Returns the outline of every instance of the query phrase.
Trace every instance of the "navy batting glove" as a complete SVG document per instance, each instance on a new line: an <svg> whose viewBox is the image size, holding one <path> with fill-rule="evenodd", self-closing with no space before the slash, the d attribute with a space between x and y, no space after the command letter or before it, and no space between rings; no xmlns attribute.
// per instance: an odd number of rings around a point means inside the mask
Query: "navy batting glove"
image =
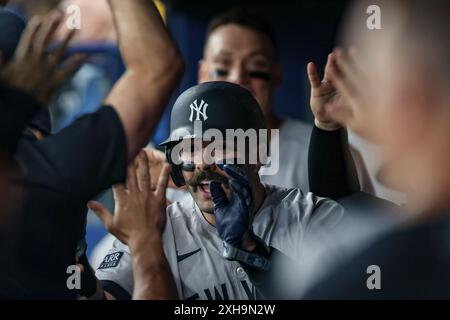
<svg viewBox="0 0 450 320"><path fill-rule="evenodd" d="M219 183L214 181L210 182L210 190L214 204L215 217L217 230L220 236L223 241L234 246L240 247L243 236L251 227L253 216L254 202L249 181L244 171L235 165L227 165L219 165L230 177L229 184L232 191L230 200L228 200L224 191Z"/></svg>

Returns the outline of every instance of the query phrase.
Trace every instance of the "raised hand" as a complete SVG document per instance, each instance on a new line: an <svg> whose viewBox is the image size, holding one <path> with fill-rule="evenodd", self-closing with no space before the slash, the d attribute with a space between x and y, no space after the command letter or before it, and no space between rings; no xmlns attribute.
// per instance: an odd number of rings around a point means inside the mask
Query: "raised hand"
<svg viewBox="0 0 450 320"><path fill-rule="evenodd" d="M121 241L127 245L154 237L161 238L166 222L166 202L165 193L168 183L171 165L165 164L162 169L154 191L151 189L153 177L150 170L146 153L142 150L135 160L128 168L128 174L126 185L117 185L113 187L115 202L115 214L113 215L101 204L93 201L89 202L88 207L94 211L102 221L109 232L114 235Z"/></svg>
<svg viewBox="0 0 450 320"><path fill-rule="evenodd" d="M150 148L149 147L144 149L145 153L146 152L150 170L152 176L156 177L159 176L163 168L166 163L166 157L164 153L156 149ZM170 177L168 184L168 188L177 188L171 178ZM153 191L156 187L156 182L157 181L153 180L152 189Z"/></svg>
<svg viewBox="0 0 450 320"><path fill-rule="evenodd" d="M330 108L334 106L345 108L347 103L343 97L330 80L330 68L335 63L336 57L334 53L330 53L328 57L323 80L320 79L316 65L312 62L308 63L307 68L307 72L311 87L311 96L310 101L311 109L315 117L315 125L321 129L330 131L339 129L340 127L339 123L334 119L329 111Z"/></svg>
<svg viewBox="0 0 450 320"><path fill-rule="evenodd" d="M47 106L51 98L67 79L69 79L82 63L84 59L84 55L75 55L70 58L61 65L66 49L71 40L74 35L74 31L69 32L58 46L49 53L48 47L53 38L58 27L62 21L62 16L59 12L53 11L45 17L35 17L31 19L24 31L14 55L10 62L0 68L0 79L3 84L25 92L34 96L43 106Z"/></svg>
<svg viewBox="0 0 450 320"><path fill-rule="evenodd" d="M240 247L244 236L250 230L253 219L254 202L249 181L244 171L240 168L234 165L223 165L223 169L230 177L229 184L232 191L230 201L227 197L219 182L212 181L210 184L210 189L214 204L214 211L217 229L220 236L223 241L229 244Z"/></svg>
<svg viewBox="0 0 450 320"><path fill-rule="evenodd" d="M340 123L347 126L354 131L358 133L366 132L375 116L372 110L367 107L369 99L375 98L370 96L369 83L360 60L357 55L355 50L350 50L348 53L338 48L333 51L334 63L330 64L328 71L328 77L335 87L346 103L341 105L335 104L328 106L327 111L331 118Z"/></svg>

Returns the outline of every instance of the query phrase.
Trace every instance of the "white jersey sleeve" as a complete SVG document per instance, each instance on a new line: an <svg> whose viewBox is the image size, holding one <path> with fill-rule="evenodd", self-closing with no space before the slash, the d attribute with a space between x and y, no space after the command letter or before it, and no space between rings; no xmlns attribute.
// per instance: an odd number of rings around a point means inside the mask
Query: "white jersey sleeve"
<svg viewBox="0 0 450 320"><path fill-rule="evenodd" d="M133 292L133 279L131 255L128 247L117 239L113 241L112 247L105 253L105 256L96 271L96 276L101 282L104 290L113 295L117 299L130 299Z"/></svg>

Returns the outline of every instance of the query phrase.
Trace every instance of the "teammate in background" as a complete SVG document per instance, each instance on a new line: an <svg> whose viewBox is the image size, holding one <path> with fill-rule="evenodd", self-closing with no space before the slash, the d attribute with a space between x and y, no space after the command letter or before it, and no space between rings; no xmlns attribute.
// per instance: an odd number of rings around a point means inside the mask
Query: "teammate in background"
<svg viewBox="0 0 450 320"><path fill-rule="evenodd" d="M271 151L279 147L280 163L278 172L271 175L261 175L261 180L266 183L291 188L291 187L300 188L305 192L311 191L317 193L311 189L308 173L308 151L311 129L311 125L292 119L280 119L273 111L273 98L276 88L282 83L282 69L278 59L278 49L275 34L269 23L259 16L247 10L240 8L235 8L220 14L211 20L207 30L203 58L199 62L198 79L199 83L207 81L225 81L238 84L248 89L255 97L262 109L268 128L273 129L279 129L278 146L275 145L277 139L272 139ZM355 148L351 147L350 151L356 163L356 170L360 183L360 189L373 194L373 188L361 156ZM313 95L311 102L315 104L323 103L323 97ZM332 193L319 187L316 192L325 192L320 196L328 196ZM342 133L343 139L347 139L346 133Z"/></svg>
<svg viewBox="0 0 450 320"><path fill-rule="evenodd" d="M8 276L17 283L21 284L21 292L7 297L12 298L76 298L77 292L67 287L67 268L75 263L77 242L82 238L86 211L86 202L111 185L125 180L127 165L147 142L159 120L166 104L182 73L183 62L152 1L142 0L127 1L110 0L109 3L113 13L121 50L127 69L105 100L105 106L95 113L81 118L69 127L55 135L41 139L27 131L20 142L16 155L19 164L28 170L21 181L26 188L25 198L17 215L19 222L9 229L18 241L1 242L4 253L12 249L7 246L12 242L17 244L16 251L19 255L19 263L12 266L12 272ZM53 13L45 27L36 18L29 23L34 30L25 41L33 43L34 36L40 44L27 53L46 49L61 19ZM40 264L34 263L35 256L40 256ZM39 101L45 105L49 100ZM90 290L83 285L82 290ZM31 61L39 63L39 59ZM80 294L89 294L85 291Z"/></svg>
<svg viewBox="0 0 450 320"><path fill-rule="evenodd" d="M203 157L210 143L195 134L193 118L189 116L194 111L191 104L196 101L203 101L209 105L200 118L204 132L209 129L218 129L225 136L226 129L265 129L266 125L261 109L251 93L238 85L227 82L207 82L188 89L177 100L171 113L171 134L165 143L169 162L175 161L171 156L173 148L182 147L182 153L173 152L175 157L180 156L181 165L172 163L172 178L178 186L186 185L192 196L167 207L167 221L161 238L155 231L147 252L161 252L162 245L165 255L156 255L154 267L147 270L155 278L161 275L161 269L156 267L163 265L166 258L175 282L177 296L181 299L254 299L258 296L247 274L248 269L263 270L269 268L271 246L297 261L302 253L302 239L311 233L329 232L343 216L343 208L333 201L317 197L310 193L306 194L299 189L288 189L262 184L258 174L260 163L254 164L247 162L239 167L232 164L218 165L206 162ZM103 284L108 298L129 299L133 294L133 273L135 260L126 245L117 239L97 270L96 274ZM124 196L123 188L116 188L117 214L129 207L141 210L148 210L137 201L132 188L127 190L128 197ZM161 298L175 298L166 289L172 284L161 281L148 284L154 294ZM95 202L89 206L102 217L109 216L105 208ZM246 145L245 157L259 148L267 148L267 144ZM240 156L234 150L221 160L233 159ZM119 239L123 238L120 233L113 229ZM200 146L191 146L195 139Z"/></svg>
<svg viewBox="0 0 450 320"><path fill-rule="evenodd" d="M208 27L205 43L203 59L199 62L199 82L220 80L238 84L248 89L255 97L261 107L264 116L269 129L279 129L279 146L280 162L279 171L273 175L262 175L261 180L266 183L290 188L292 187L299 188L306 192L311 191L308 176L308 147L310 138L311 126L298 120L290 119L281 119L274 113L273 102L275 90L282 82L282 68L278 60L278 48L275 34L269 23L262 18L244 9L235 8L221 14L212 19ZM371 192L372 187L367 175L362 159L356 150L352 148L351 152L357 164L358 173L362 189ZM320 98L313 95L313 99L319 100ZM276 148L272 146L272 150Z"/></svg>

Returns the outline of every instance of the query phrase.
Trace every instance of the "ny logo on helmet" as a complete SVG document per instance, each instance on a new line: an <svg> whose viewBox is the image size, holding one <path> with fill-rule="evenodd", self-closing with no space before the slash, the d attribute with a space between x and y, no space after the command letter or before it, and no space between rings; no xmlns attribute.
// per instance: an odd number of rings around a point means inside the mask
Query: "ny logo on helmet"
<svg viewBox="0 0 450 320"><path fill-rule="evenodd" d="M208 105L204 100L201 100L200 105L198 105L197 100L197 99L192 103L190 105L191 112L190 114L189 121L193 123L194 111L196 112L196 117L195 121L200 121L200 114L203 118L203 122L204 121L208 119L208 115L207 117L206 112Z"/></svg>

